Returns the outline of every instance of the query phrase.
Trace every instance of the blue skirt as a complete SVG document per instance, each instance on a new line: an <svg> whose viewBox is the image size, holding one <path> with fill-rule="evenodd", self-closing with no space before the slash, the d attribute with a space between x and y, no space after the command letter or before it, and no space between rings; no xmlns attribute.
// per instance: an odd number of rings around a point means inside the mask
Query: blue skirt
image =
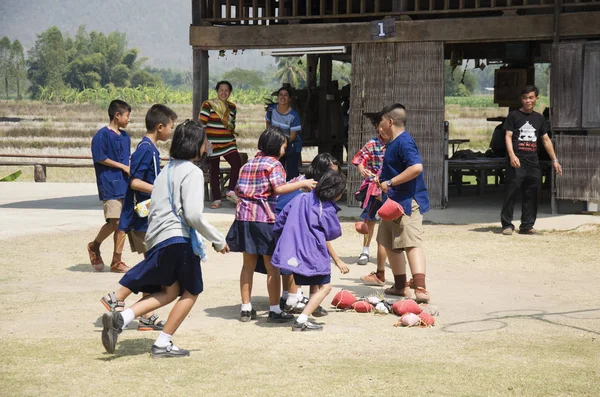
<svg viewBox="0 0 600 397"><path fill-rule="evenodd" d="M203 283L200 258L194 254L189 238L173 237L162 242L148 251L145 259L127 272L119 282L123 286L128 288L135 293L142 292L151 293L158 292L164 287L170 286L178 281L180 285L180 296L185 290L194 295L199 295L203 290Z"/></svg>
<svg viewBox="0 0 600 397"><path fill-rule="evenodd" d="M369 200L366 206L360 216L362 220L373 221L377 221L377 212L381 207L383 203L374 196L370 196Z"/></svg>
<svg viewBox="0 0 600 397"><path fill-rule="evenodd" d="M249 254L260 255L266 255L271 256L274 251L276 243L276 239L273 232L273 224L269 223L260 222L240 221L236 220L229 229L226 240L232 252L245 252Z"/></svg>
<svg viewBox="0 0 600 397"><path fill-rule="evenodd" d="M325 275L306 276L294 273L294 278L295 284L299 286L308 285L323 285L331 283L331 274Z"/></svg>

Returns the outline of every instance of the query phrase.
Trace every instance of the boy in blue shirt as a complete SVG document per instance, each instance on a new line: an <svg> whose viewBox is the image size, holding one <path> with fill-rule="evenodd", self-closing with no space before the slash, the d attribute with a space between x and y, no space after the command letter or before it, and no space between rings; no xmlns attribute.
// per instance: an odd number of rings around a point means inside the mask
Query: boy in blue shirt
<svg viewBox="0 0 600 397"><path fill-rule="evenodd" d="M129 181L129 160L131 149L131 140L129 136L123 129L128 125L131 111L131 107L125 102L120 100L113 100L108 107L109 125L102 128L94 135L91 146L99 197L103 204L105 223L94 240L88 244L87 248L91 264L95 271L100 272L104 270L104 263L100 253L100 244L114 232L114 247L113 256L110 267L110 272L125 273L129 268L121 259L125 238L125 233L118 230L120 216Z"/></svg>
<svg viewBox="0 0 600 397"><path fill-rule="evenodd" d="M410 288L414 289L415 296L418 303L427 303L430 299L430 294L426 289L425 281L426 263L424 251L422 245L422 214L429 210L429 199L423 175L423 165L417 146L411 135L404 129L407 118L405 106L398 104L394 104L386 107L378 113L376 123L382 137L386 142L386 149L380 177L376 178L376 182L382 191L382 196L399 203L404 208L404 215L391 221L382 220L378 231L377 242L385 247L394 276L395 285L385 290L385 294L406 297L410 295ZM407 284L406 271L406 262L404 258L404 252L406 252L413 279Z"/></svg>
<svg viewBox="0 0 600 397"><path fill-rule="evenodd" d="M145 242L145 237L148 226L148 217L139 217L134 208L135 204L143 202L150 199L155 179L160 171L160 153L156 145L158 141L164 142L170 140L177 115L173 110L163 104L155 104L148 111L145 117L146 133L131 156L130 165L130 182L123 205L118 230L127 233L132 252L137 252L146 256L147 248ZM123 286L117 291L104 296L101 301L106 308L111 311L121 310L124 306L124 301L133 291ZM164 322L158 320L158 316L151 312L139 317L138 331L162 330Z"/></svg>

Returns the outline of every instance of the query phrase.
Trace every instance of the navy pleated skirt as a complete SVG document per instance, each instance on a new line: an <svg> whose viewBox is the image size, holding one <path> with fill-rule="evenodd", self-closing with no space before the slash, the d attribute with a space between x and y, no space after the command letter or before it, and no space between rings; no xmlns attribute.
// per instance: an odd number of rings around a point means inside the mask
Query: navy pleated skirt
<svg viewBox="0 0 600 397"><path fill-rule="evenodd" d="M203 290L203 283L200 259L193 251L190 240L182 237L173 237L160 243L147 252L146 258L127 272L118 283L136 293L141 292L151 293L160 291L162 287L172 286L177 281L180 285L180 296L185 290L194 295L199 295Z"/></svg>

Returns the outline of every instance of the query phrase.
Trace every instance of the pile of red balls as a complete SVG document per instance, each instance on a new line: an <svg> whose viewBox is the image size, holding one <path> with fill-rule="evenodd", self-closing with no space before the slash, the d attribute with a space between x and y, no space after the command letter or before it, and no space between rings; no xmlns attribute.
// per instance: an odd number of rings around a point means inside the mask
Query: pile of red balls
<svg viewBox="0 0 600 397"><path fill-rule="evenodd" d="M403 299L393 302L389 302L373 296L366 298L358 298L346 290L342 290L333 297L331 305L338 309L347 310L353 310L360 313L367 313L374 312L382 314L388 314L392 312L401 317L395 326L401 326L412 327L416 326L423 327L432 327L435 323L435 319L431 314L425 311L412 299Z"/></svg>

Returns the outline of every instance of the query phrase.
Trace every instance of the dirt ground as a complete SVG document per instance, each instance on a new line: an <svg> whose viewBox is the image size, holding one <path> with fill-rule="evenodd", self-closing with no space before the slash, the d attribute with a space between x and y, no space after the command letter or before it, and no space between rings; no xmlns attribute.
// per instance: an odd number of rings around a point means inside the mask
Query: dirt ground
<svg viewBox="0 0 600 397"><path fill-rule="evenodd" d="M151 360L148 353L157 333L136 331L136 320L121 334L115 355L105 353L100 340L102 306L99 301L101 295L116 288L120 275L91 272L85 247L97 231L103 215L89 187L60 187L53 196L29 185L0 188L0 313L0 340L0 396L175 394L179 395L262 395L295 396L313 393L341 396L417 395L450 396L597 396L600 379L600 227L582 222L572 230L544 231L538 236L501 236L497 222L458 225L426 223L427 285L439 314L435 328L394 328L397 317L334 311L320 320L326 329L316 333L292 333L289 327L266 323L268 309L265 276L256 274L253 302L260 314L257 322L239 323L239 275L242 254L211 255L203 268L206 289L174 338L175 343L192 351L189 359ZM343 223L344 235L333 245L352 270L346 276L332 269L333 291L326 304L341 287L363 296L379 293L379 288L362 286L358 278L375 267L355 265L361 242L350 221ZM215 225L225 234L232 220L230 209L220 214L208 214ZM124 258L131 266L141 259L126 247ZM110 257L111 245L108 241L101 248L106 261ZM552 225L552 217L544 217L542 225ZM170 310L163 308L158 313L165 319ZM30 189L25 197L16 190ZM388 287L393 276L388 268Z"/></svg>

